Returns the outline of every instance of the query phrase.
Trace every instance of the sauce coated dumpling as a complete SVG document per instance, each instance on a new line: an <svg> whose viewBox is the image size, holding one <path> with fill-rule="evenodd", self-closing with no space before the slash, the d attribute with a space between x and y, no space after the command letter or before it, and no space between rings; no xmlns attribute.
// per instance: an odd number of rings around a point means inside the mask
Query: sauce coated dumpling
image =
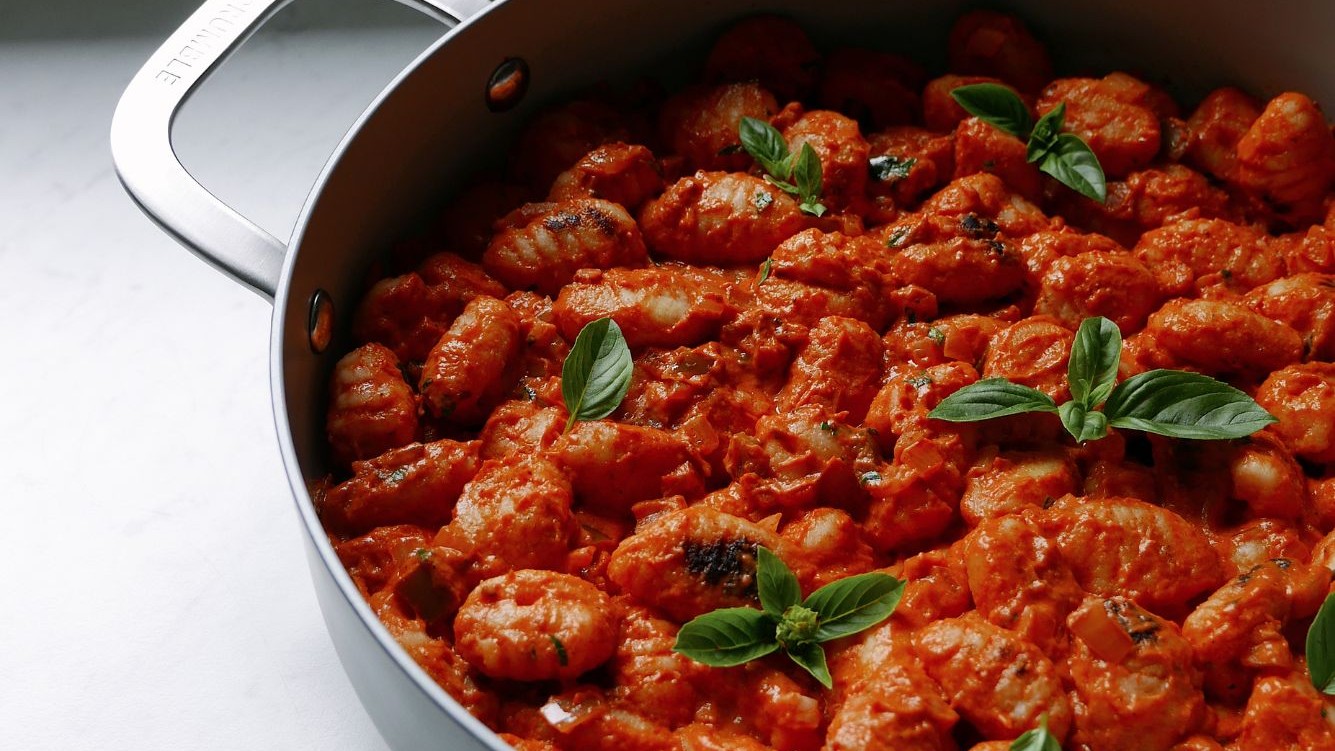
<svg viewBox="0 0 1335 751"><path fill-rule="evenodd" d="M1327 751L1335 748L1330 699L1314 689L1304 634L1333 586L1335 533L1335 135L1316 101L1294 91L1263 101L1234 88L1216 90L1188 111L1154 83L1164 72L1055 71L1047 46L1018 17L973 10L939 38L945 69L926 68L893 49L830 46L787 17L755 16L726 29L683 86L601 87L537 114L505 160L387 258L354 314L352 344L331 373L326 424L334 473L317 491L318 509L343 563L379 618L429 676L518 751L1002 751L1041 723L1067 751ZM1030 412L967 423L933 418L945 399L1007 380L1032 404L1067 403L1088 379L1070 364L1082 323L1101 316L1121 334L1114 381L1165 368L1224 380L1279 420L1238 440L1186 440L1119 426L1077 442L1058 413ZM1078 137L1102 164L1106 201L1067 186L1027 141L960 107L953 91L986 83L1032 120L1063 109L1062 144ZM900 579L904 587L890 616L812 648L798 629L829 624L760 592L775 576L762 546L793 573L781 583L799 604L818 589ZM586 347L601 330L607 358ZM857 590L837 601L858 613ZM857 38L896 40L871 28Z"/></svg>

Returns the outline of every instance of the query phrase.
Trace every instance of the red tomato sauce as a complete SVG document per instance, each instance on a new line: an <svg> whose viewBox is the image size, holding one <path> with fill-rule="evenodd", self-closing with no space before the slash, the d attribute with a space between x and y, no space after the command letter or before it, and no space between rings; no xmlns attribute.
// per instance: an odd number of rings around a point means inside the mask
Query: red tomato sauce
<svg viewBox="0 0 1335 751"><path fill-rule="evenodd" d="M1266 751L1335 748L1334 706L1310 684L1302 637L1331 585L1335 519L1335 138L1314 101L1293 91L1267 101L1222 88L1188 111L1157 86L1117 71L1101 78L1055 78L1046 49L1013 17L979 11L960 18L948 37L949 72L936 77L893 52L816 48L793 22L768 16L744 20L721 36L691 87L666 94L654 85L591 93L538 114L514 148L510 166L456 198L433 228L393 252L355 314L356 347L335 367L327 427L336 468L317 503L341 559L384 624L413 658L466 708L522 750L999 751L1042 719L1067 751ZM1113 320L1123 336L1122 378L1159 367L1206 373L1247 392L1280 421L1245 440L1189 441L1124 431L1078 445L1050 413L954 424L927 417L940 400L981 378L1000 377L1068 400L1067 357L1079 322L1095 315ZM908 582L894 616L866 632L825 645L835 686L829 691L780 654L730 668L710 668L672 650L681 624L718 607L756 607L756 546L769 548L795 572L805 593L849 575L882 570ZM965 113L949 92L977 81L1009 85L1037 118L1064 103L1066 128L1094 150L1108 179L1105 204L1080 196L1028 163L1024 142ZM580 329L603 316L617 322L635 359L628 394L609 418L567 424L561 368ZM821 217L771 182L738 143L741 117L771 122L795 154L806 143L822 163ZM886 176L868 168L881 156L899 165Z"/></svg>

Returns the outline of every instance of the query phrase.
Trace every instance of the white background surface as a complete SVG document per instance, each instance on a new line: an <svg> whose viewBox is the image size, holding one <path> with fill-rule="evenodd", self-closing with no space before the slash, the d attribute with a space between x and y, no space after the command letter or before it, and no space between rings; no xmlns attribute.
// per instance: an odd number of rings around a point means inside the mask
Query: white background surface
<svg viewBox="0 0 1335 751"><path fill-rule="evenodd" d="M146 2L146 27L108 37L89 18L93 3L63 17L78 25L64 36L60 23L12 13L62 15L57 6L0 0L0 87L0 509L0 749L305 749L375 751L385 748L342 672L313 597L298 524L280 461L270 411L267 356L270 305L193 258L141 215L122 191L113 173L106 140L111 114L127 79L193 6L191 0ZM366 23L358 0L307 2L256 38L190 103L177 124L177 144L184 163L219 196L278 236L287 238L309 186L348 125L387 81L442 31L387 0L371 3Z"/></svg>

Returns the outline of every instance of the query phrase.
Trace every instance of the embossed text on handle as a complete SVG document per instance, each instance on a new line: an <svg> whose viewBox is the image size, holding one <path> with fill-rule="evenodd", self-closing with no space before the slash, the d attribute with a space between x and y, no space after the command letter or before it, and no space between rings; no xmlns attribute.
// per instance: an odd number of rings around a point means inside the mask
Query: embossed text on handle
<svg viewBox="0 0 1335 751"><path fill-rule="evenodd" d="M207 66L198 66L201 61L211 60L220 50L224 49L241 33L247 28L248 23L255 14L256 0L234 0L221 7L196 30L179 50L161 66L153 79L168 85L176 85L182 78L197 77Z"/></svg>

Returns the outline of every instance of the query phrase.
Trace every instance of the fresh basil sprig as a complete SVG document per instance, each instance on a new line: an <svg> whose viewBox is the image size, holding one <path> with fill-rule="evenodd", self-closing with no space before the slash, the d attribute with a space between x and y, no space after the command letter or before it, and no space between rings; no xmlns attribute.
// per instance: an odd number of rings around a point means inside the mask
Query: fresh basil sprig
<svg viewBox="0 0 1335 751"><path fill-rule="evenodd" d="M628 390L633 370L632 357L619 326L609 318L604 317L586 324L577 336L563 364L562 373L562 396L569 415L565 429L567 433L575 422L600 419L612 413L620 404Z"/></svg>
<svg viewBox="0 0 1335 751"><path fill-rule="evenodd" d="M1068 382L1073 399L1059 406L1043 392L999 378L984 379L954 392L929 413L929 417L954 422L971 422L1029 412L1056 412L1068 432L1080 443L1105 437L1109 427L1132 429L1178 438L1213 440L1242 438L1278 420L1242 391L1205 375L1183 371L1160 369L1136 375L1117 385L1116 378L1120 361L1122 340L1117 326L1104 317L1084 319L1077 332L1068 361Z"/></svg>
<svg viewBox="0 0 1335 751"><path fill-rule="evenodd" d="M818 201L822 190L822 167L819 157L809 144L804 143L797 154L791 154L788 145L779 131L765 121L749 117L743 117L739 125L739 136L743 147L766 172L765 179L783 191L799 198L801 211L819 217L825 213L826 207Z"/></svg>
<svg viewBox="0 0 1335 751"><path fill-rule="evenodd" d="M1057 739L1048 731L1047 717L1046 713L1041 716L1039 727L1027 731L1018 737L1009 747L1009 751L1063 751Z"/></svg>
<svg viewBox="0 0 1335 751"><path fill-rule="evenodd" d="M825 585L803 600L796 576L780 559L765 547L757 546L757 590L763 608L725 608L702 615L683 625L678 634L674 650L698 662L715 667L735 666L782 649L795 662L828 688L833 686L821 643L860 632L891 616L902 596L905 584L890 575L871 573L849 577Z"/></svg>
<svg viewBox="0 0 1335 751"><path fill-rule="evenodd" d="M1085 142L1073 134L1062 132L1066 107L1064 102L1035 122L1031 119L1027 107L1014 91L1002 85L991 83L979 83L957 87L951 91L952 98L964 109L984 122L1027 142L1027 162L1037 164L1040 170L1081 194L1099 202L1107 202L1106 178L1097 157Z"/></svg>
<svg viewBox="0 0 1335 751"><path fill-rule="evenodd" d="M1335 695L1335 594L1330 594L1325 600L1309 629L1306 639L1306 659L1311 681L1318 691L1330 695Z"/></svg>

